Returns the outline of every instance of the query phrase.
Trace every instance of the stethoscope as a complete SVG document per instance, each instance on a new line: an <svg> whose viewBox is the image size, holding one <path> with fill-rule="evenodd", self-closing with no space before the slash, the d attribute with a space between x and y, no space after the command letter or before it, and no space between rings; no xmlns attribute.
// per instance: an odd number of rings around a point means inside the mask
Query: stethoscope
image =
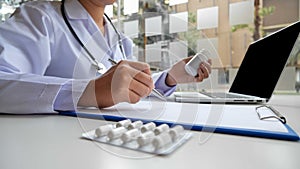
<svg viewBox="0 0 300 169"><path fill-rule="evenodd" d="M61 11L64 21L68 27L70 31L74 37L81 46L86 52L88 55L90 61L91 59L92 64L97 70L98 73L103 74L107 71L106 67L93 56L85 46L77 35L67 18L65 12L65 0L62 0L61 9ZM109 21L118 37L118 44L123 57L124 60L125 58L125 53L124 53L122 41L120 33L119 33L109 17L104 13L104 15L107 19ZM113 65L117 63L112 60L113 59L109 59L109 60Z"/></svg>

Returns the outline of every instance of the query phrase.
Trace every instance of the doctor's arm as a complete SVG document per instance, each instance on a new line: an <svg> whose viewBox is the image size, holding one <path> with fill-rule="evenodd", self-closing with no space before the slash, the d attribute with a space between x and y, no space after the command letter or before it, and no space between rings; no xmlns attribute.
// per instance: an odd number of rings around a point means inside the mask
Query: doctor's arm
<svg viewBox="0 0 300 169"><path fill-rule="evenodd" d="M109 69L105 74L98 78L90 81L81 96L78 102L78 106L91 107L97 107L102 108L109 107L122 102L137 103L140 99L145 97L149 95L154 87L161 89L165 88L167 92L173 92L175 88L176 84L183 83L196 82L200 82L204 79L208 77L211 71L211 59L207 62L201 63L198 70L198 75L194 77L186 73L184 66L191 58L186 58L173 65L171 69L165 72L159 74L158 79L152 79L152 77L149 65L145 63L125 60L121 61L116 65ZM168 95L166 92L163 94Z"/></svg>
<svg viewBox="0 0 300 169"><path fill-rule="evenodd" d="M73 100L71 96L71 102L75 102L85 88L88 82L87 80L75 80L67 78L48 76L45 75L47 68L51 61L51 44L53 41L53 24L50 18L45 12L29 5L25 5L21 9L17 9L14 15L4 23L0 24L0 108L0 112L3 113L26 114L37 113L56 113L54 104L62 89L65 84L71 84L68 91L69 95L72 95L76 98ZM72 109L69 110L74 110L74 106L71 105Z"/></svg>
<svg viewBox="0 0 300 169"><path fill-rule="evenodd" d="M201 82L208 77L211 72L211 65L212 63L210 58L208 62L204 62L199 65L198 74L196 77L194 77L185 72L185 64L193 57L188 57L179 61L175 64L169 69L165 71L157 73L153 73L152 76L154 83L156 91L157 90L162 94L166 96L168 96L172 94L176 89L176 85L182 83ZM136 61L136 58L132 57L133 56L132 45L133 43L131 39L123 35L122 39L127 59L131 60Z"/></svg>
<svg viewBox="0 0 300 169"><path fill-rule="evenodd" d="M171 69L168 72L168 74L166 78L166 84L170 86L183 83L200 82L209 77L209 75L211 72L211 66L212 62L210 58L206 63L206 61L199 64L199 67L197 71L197 76L195 76L195 77L188 74L185 69L185 66L192 57L187 57L189 58L185 58L173 65Z"/></svg>
<svg viewBox="0 0 300 169"><path fill-rule="evenodd" d="M196 77L194 77L188 74L185 69L185 64L193 57L188 57L181 60L176 63L169 69L163 72L153 74L153 78L155 83L155 88L159 91L166 96L168 96L173 93L176 89L176 85L186 83L201 82L205 79L208 78L211 72L211 65L212 63L210 58L208 62L204 62L199 65L198 73Z"/></svg>
<svg viewBox="0 0 300 169"><path fill-rule="evenodd" d="M149 65L145 63L139 62L135 62L123 60L121 61L110 69L102 76L90 82L83 93L78 103L79 106L92 106L102 108L112 106L118 103L125 102L134 103L138 102L142 98L148 96L154 87Z"/></svg>

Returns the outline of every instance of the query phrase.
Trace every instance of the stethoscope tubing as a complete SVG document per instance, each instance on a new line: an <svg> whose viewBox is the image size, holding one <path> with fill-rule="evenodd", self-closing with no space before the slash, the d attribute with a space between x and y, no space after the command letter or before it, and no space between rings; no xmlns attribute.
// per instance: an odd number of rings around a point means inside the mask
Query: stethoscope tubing
<svg viewBox="0 0 300 169"><path fill-rule="evenodd" d="M101 68L105 65L101 66L99 65L103 65L98 61L96 59L90 52L83 43L78 36L71 25L66 16L65 9L65 0L62 0L61 9L62 16L68 28L73 36L80 45L86 52L87 53L89 58L92 62L92 65L96 67L98 71L99 72L106 68ZM120 34L114 25L109 17L104 13L104 15L110 23L112 26L118 37L118 44L124 60L126 58L125 55L122 43L121 35ZM101 73L103 73L102 71Z"/></svg>

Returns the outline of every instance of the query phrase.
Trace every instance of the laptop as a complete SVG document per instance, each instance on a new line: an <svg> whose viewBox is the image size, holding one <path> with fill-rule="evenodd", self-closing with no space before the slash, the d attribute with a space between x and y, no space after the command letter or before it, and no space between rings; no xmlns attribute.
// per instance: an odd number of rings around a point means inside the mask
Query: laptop
<svg viewBox="0 0 300 169"><path fill-rule="evenodd" d="M297 46L295 41L300 41L300 37L299 33L300 29L300 20L290 25L261 39L250 44L245 55L232 84L228 92L227 93L199 92L188 92L190 93L181 92L175 93L175 101L180 102L214 103L252 103L256 104L268 102L272 95L282 72L286 64L292 50Z"/></svg>

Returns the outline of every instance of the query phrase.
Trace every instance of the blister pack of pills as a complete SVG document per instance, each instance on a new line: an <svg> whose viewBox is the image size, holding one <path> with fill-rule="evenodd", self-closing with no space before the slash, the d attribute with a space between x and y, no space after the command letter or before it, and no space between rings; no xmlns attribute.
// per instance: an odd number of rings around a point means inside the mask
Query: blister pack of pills
<svg viewBox="0 0 300 169"><path fill-rule="evenodd" d="M165 155L169 154L178 148L182 145L192 137L192 133L185 130L181 125L177 125L170 127L166 124L161 124L157 126L154 122L145 123L145 124L141 121L131 121L130 119L126 119L118 122L117 123L107 124L100 126L94 130L89 131L82 134L83 138L103 143L126 148L129 149L155 154Z"/></svg>

